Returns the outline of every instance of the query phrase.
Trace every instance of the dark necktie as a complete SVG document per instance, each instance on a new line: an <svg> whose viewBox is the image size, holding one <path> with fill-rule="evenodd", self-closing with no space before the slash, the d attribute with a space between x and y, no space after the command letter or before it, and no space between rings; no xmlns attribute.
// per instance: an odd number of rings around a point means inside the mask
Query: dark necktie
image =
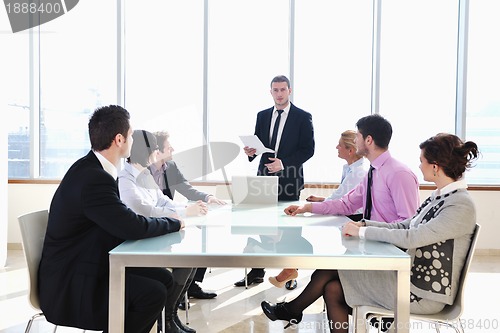
<svg viewBox="0 0 500 333"><path fill-rule="evenodd" d="M283 110L277 110L278 114L277 118L276 118L272 134L272 136L269 149L270 148L276 151L276 143L278 134L278 130L281 118L281 116L283 112Z"/></svg>
<svg viewBox="0 0 500 333"><path fill-rule="evenodd" d="M163 193L168 196L172 201L173 199L173 197L169 188L166 172L166 168L162 173L164 180L165 189L163 189Z"/></svg>
<svg viewBox="0 0 500 333"><path fill-rule="evenodd" d="M372 177L373 171L374 168L371 165L368 173L367 190L366 197L366 201L364 213L364 219L370 219L371 217L372 203L372 196L371 189L373 181Z"/></svg>

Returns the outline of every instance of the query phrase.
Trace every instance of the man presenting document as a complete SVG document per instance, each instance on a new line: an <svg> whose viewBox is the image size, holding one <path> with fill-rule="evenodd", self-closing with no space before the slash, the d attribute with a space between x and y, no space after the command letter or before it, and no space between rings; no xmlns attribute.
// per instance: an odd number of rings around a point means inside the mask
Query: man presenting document
<svg viewBox="0 0 500 333"><path fill-rule="evenodd" d="M299 200L300 192L304 187L303 163L313 156L315 147L313 126L311 114L298 108L289 101L289 97L292 91L288 78L284 76L276 76L271 83L271 92L275 105L258 113L255 128L255 134L266 147L276 152L274 153L265 153L261 155L258 171L258 175L275 175L279 177L279 186L278 201L294 201ZM250 162L257 156L255 147L244 146L244 150Z"/></svg>
<svg viewBox="0 0 500 333"><path fill-rule="evenodd" d="M313 156L315 147L313 126L311 114L295 106L288 100L292 91L288 78L284 76L277 76L272 79L270 92L274 101L274 107L258 112L255 129L255 134L266 147L276 152L274 153L262 153L258 170L258 175L275 175L279 177L278 200L283 201L297 201L304 186L303 163ZM263 268L253 268L247 275L247 284L262 283L265 272ZM255 147L244 146L244 150L250 162L257 156ZM245 279L236 282L234 286L245 286Z"/></svg>

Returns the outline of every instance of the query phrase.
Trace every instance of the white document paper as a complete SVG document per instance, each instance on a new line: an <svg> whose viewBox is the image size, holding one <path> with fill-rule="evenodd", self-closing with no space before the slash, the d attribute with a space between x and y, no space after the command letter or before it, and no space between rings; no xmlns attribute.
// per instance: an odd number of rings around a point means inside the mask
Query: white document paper
<svg viewBox="0 0 500 333"><path fill-rule="evenodd" d="M248 135L244 136L240 136L240 138L244 145L256 149L256 155L259 155L263 153L274 153L275 151L264 146L262 142L260 140L256 135Z"/></svg>

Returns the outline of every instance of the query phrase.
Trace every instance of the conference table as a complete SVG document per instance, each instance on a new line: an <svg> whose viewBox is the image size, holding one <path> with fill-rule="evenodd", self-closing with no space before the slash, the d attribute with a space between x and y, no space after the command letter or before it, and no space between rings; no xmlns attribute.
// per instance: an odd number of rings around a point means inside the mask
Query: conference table
<svg viewBox="0 0 500 333"><path fill-rule="evenodd" d="M230 204L219 206L211 206L206 216L185 218L186 227L181 231L152 238L124 242L109 253L110 276L109 307L109 333L124 333L125 275L125 267L216 267L233 268L256 267L277 268L292 267L302 269L386 270L397 271L397 289L395 303L395 321L397 332L409 333L410 256L392 244L342 236L341 227L349 218L338 216L311 214L288 216L284 213L284 208L293 203L288 202L270 206L244 205L234 207Z"/></svg>

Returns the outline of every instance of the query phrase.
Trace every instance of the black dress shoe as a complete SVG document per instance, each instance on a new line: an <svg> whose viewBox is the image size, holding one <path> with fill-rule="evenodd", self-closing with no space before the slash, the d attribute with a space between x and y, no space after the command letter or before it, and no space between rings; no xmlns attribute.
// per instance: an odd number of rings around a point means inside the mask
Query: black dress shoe
<svg viewBox="0 0 500 333"><path fill-rule="evenodd" d="M285 287L288 290L293 290L297 288L297 280L293 279L294 280L290 280L286 282Z"/></svg>
<svg viewBox="0 0 500 333"><path fill-rule="evenodd" d="M298 314L294 314L290 313L286 307L287 303L283 302L277 303L274 305L264 300L261 304L262 309L264 313L271 321L280 320L288 321L288 324L284 327L285 329L292 325L295 325L301 322L302 318L302 313Z"/></svg>
<svg viewBox="0 0 500 333"><path fill-rule="evenodd" d="M249 286L254 283L262 283L264 280L264 276L265 272L256 272L252 269L247 275L247 282L248 286ZM238 287L242 287L245 286L245 278L234 283L234 285Z"/></svg>
<svg viewBox="0 0 500 333"><path fill-rule="evenodd" d="M196 333L196 330L190 327L185 325L180 319L176 313L173 318L173 320L175 323L183 332L188 333Z"/></svg>
<svg viewBox="0 0 500 333"><path fill-rule="evenodd" d="M190 298L203 299L211 299L216 297L217 295L216 293L203 291L199 285L193 282L190 286L188 290L188 297Z"/></svg>

